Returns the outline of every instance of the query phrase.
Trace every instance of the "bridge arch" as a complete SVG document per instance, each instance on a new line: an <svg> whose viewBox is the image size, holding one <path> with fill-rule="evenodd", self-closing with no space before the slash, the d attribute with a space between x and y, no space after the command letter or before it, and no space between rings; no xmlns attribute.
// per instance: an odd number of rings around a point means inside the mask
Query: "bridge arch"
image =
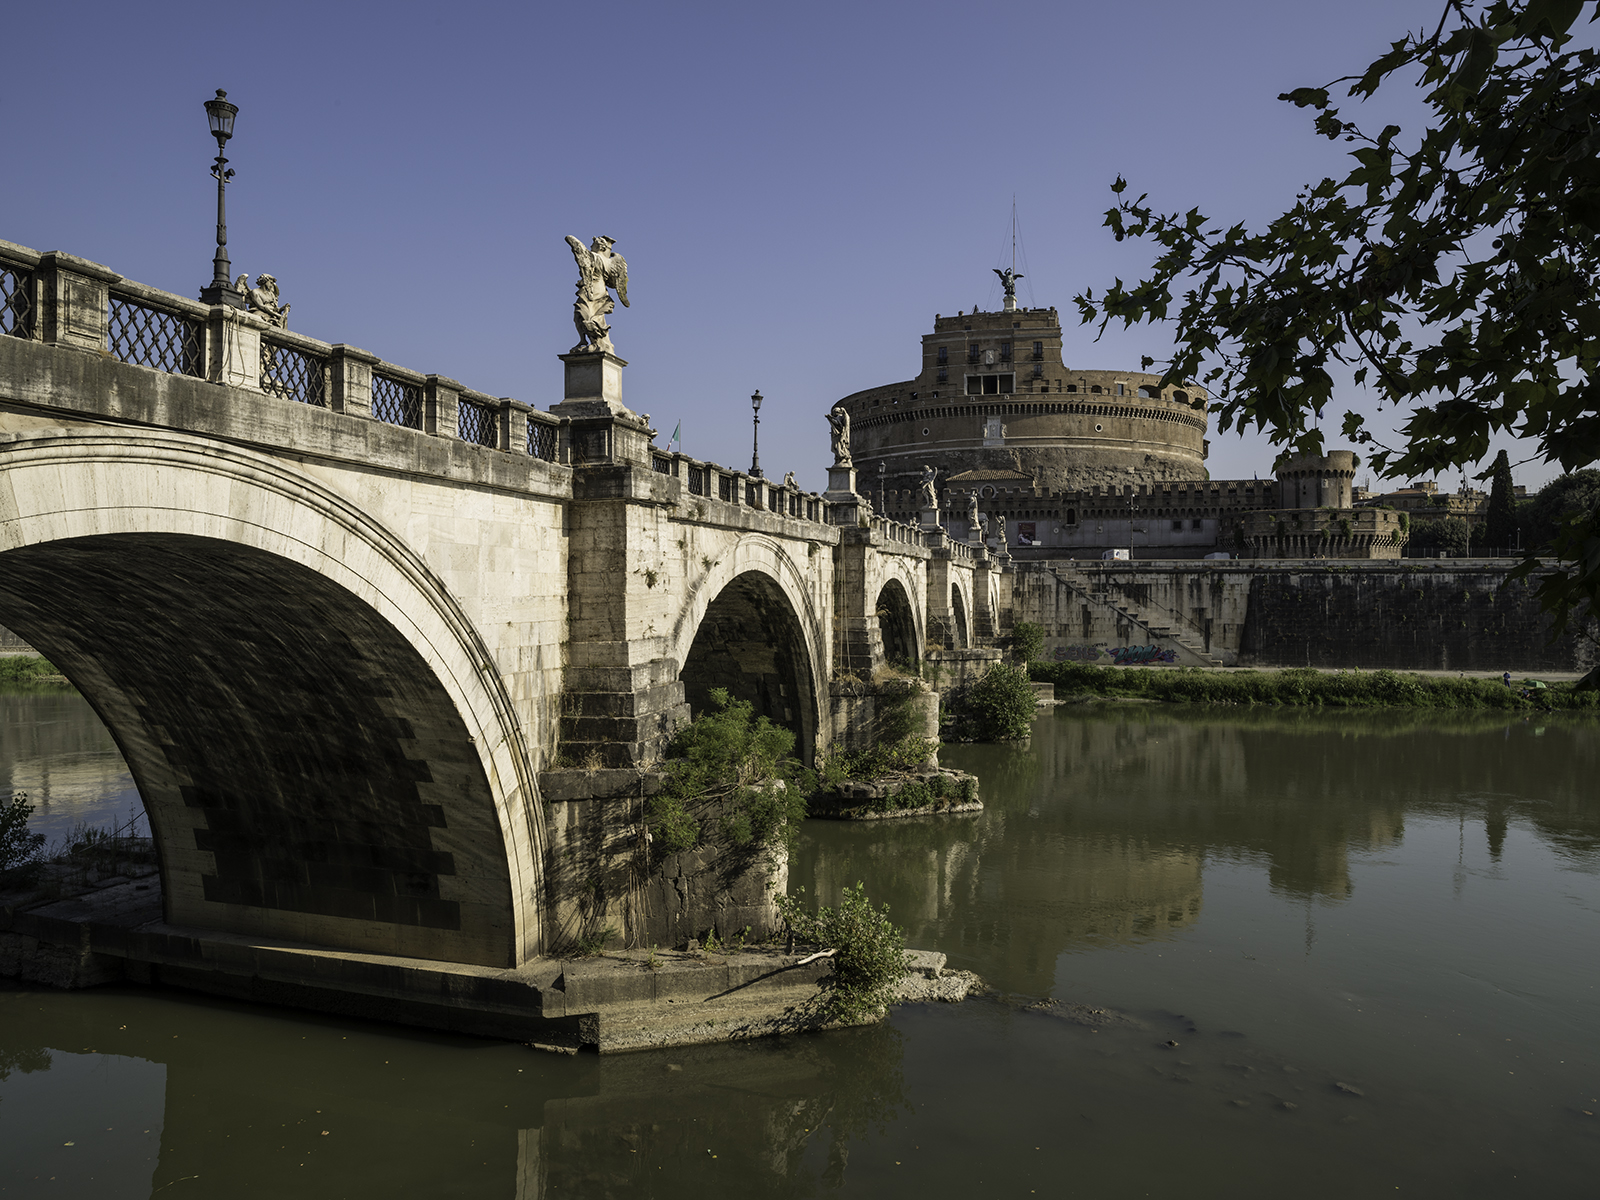
<svg viewBox="0 0 1600 1200"><path fill-rule="evenodd" d="M778 541L765 535L745 535L695 581L669 637L671 657L677 664L692 713L703 711L711 687L727 687L736 699L750 700L756 712L796 732L796 754L809 764L826 738L820 692L828 676L822 618L805 574Z"/></svg>
<svg viewBox="0 0 1600 1200"><path fill-rule="evenodd" d="M386 955L511 966L538 952L542 937L544 830L520 724L488 649L456 599L413 550L343 496L265 456L177 432L45 430L0 445L0 620L48 654L96 708L121 749L142 794L159 854L168 922Z"/></svg>
<svg viewBox="0 0 1600 1200"><path fill-rule="evenodd" d="M898 577L892 576L883 583L876 600L875 606L885 658L892 662L907 662L915 664L921 661L922 642L916 610L904 584Z"/></svg>
<svg viewBox="0 0 1600 1200"><path fill-rule="evenodd" d="M969 606L959 582L952 581L950 601L952 622L954 629L954 649L968 649L971 645L971 626L969 622Z"/></svg>

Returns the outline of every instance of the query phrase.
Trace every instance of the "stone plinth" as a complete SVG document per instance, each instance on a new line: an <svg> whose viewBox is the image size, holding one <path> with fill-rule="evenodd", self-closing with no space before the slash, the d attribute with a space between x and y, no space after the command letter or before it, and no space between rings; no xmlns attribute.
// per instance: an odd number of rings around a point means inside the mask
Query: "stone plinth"
<svg viewBox="0 0 1600 1200"><path fill-rule="evenodd" d="M609 352L566 353L559 356L564 364L564 397L562 403L551 407L550 411L557 415L575 418L614 415L634 416L622 401L621 374L628 362Z"/></svg>
<svg viewBox="0 0 1600 1200"><path fill-rule="evenodd" d="M826 493L829 498L842 497L846 498L853 497L856 491L856 472L854 467L848 464L842 465L836 464L828 468L828 488Z"/></svg>

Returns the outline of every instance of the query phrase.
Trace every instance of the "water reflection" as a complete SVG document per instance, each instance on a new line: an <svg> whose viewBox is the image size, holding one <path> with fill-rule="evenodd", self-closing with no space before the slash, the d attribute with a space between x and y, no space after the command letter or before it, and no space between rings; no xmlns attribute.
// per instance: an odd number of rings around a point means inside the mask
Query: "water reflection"
<svg viewBox="0 0 1600 1200"><path fill-rule="evenodd" d="M128 820L131 813L142 814L138 793L114 742L86 700L71 687L45 686L0 689L0 794L25 791L36 808L30 826L53 842L66 836L77 821L101 826Z"/></svg>
<svg viewBox="0 0 1600 1200"><path fill-rule="evenodd" d="M1398 846L1409 818L1448 815L1471 821L1498 859L1511 821L1525 821L1567 853L1591 859L1600 845L1600 810L1588 785L1600 768L1600 740L1585 719L1529 721L1432 713L1188 709L1132 705L1062 710L1039 719L1029 747L947 746L941 761L980 774L986 811L979 817L852 824L810 823L792 879L813 879L825 900L858 879L869 880L916 944L937 946L1008 991L1048 994L1060 953L1168 937L1200 919L1208 861L1262 864L1272 893L1299 903L1339 904L1353 895L1352 858Z"/></svg>
<svg viewBox="0 0 1600 1200"><path fill-rule="evenodd" d="M113 988L66 994L0 989L0 1195L44 1195L51 1176L117 1179L131 1195L238 1196L452 1195L517 1197L689 1194L720 1178L733 1194L806 1195L844 1183L851 1147L878 1133L906 1109L902 1036L887 1025L830 1036L595 1058L562 1059L511 1045L439 1036L159 992ZM55 1089L77 1097L77 1109L40 1113L45 1074L65 1069L73 1074Z"/></svg>

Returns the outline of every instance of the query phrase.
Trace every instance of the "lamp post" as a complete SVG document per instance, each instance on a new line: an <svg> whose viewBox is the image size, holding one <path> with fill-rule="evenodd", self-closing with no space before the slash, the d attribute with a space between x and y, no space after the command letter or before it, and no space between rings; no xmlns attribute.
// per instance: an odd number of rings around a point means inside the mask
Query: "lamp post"
<svg viewBox="0 0 1600 1200"><path fill-rule="evenodd" d="M758 389L751 397L753 412L753 440L752 463L750 474L756 478L762 478L763 474L759 464L759 412L763 399Z"/></svg>
<svg viewBox="0 0 1600 1200"><path fill-rule="evenodd" d="M880 460L879 467L878 511L880 515L884 515L886 504L886 471L887 465L886 460Z"/></svg>
<svg viewBox="0 0 1600 1200"><path fill-rule="evenodd" d="M231 265L226 251L225 189L227 181L236 173L227 166L228 160L224 155L225 144L232 136L237 107L226 99L226 92L218 88L215 98L205 102L210 130L217 142L218 152L211 173L218 183L217 206L216 249L212 284L200 291L200 299L209 304L223 304L240 308L244 307L244 299L233 287L230 280Z"/></svg>
<svg viewBox="0 0 1600 1200"><path fill-rule="evenodd" d="M1129 543L1129 560L1132 561L1134 557L1135 527L1135 494L1130 487L1129 496L1130 524Z"/></svg>

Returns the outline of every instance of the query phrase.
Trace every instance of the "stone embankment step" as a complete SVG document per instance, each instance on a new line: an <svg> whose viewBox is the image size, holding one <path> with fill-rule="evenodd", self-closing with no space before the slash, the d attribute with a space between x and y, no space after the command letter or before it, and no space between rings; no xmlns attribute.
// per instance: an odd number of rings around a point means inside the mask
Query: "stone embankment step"
<svg viewBox="0 0 1600 1200"><path fill-rule="evenodd" d="M1153 644L1166 644L1166 648L1176 650L1187 665L1219 667L1224 665L1221 658L1208 652L1193 631L1175 624L1170 616L1154 614L1124 597L1113 597L1111 591L1100 584L1086 579L1073 568L1050 565L1050 572L1089 603L1109 610L1126 621L1143 629Z"/></svg>

